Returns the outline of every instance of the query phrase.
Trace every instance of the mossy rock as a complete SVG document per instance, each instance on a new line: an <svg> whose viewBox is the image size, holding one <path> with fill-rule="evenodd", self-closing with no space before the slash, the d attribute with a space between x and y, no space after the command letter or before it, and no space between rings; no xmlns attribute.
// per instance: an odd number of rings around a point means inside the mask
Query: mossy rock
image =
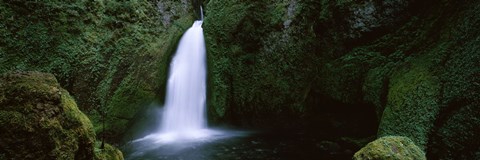
<svg viewBox="0 0 480 160"><path fill-rule="evenodd" d="M327 94L334 99L341 101L345 103L353 104L361 102L363 93L362 86L358 84L364 84L367 79L368 71L373 68L384 64L387 62L387 58L379 53L368 49L359 47L360 48L356 48L347 54L337 59L327 63L322 69L320 78L318 83L322 83L322 92Z"/></svg>
<svg viewBox="0 0 480 160"><path fill-rule="evenodd" d="M422 56L408 63L405 67L396 69L396 71L390 79L390 84L387 99L387 104L382 117L378 133L379 136L396 135L406 136L410 138L423 149L424 149L428 141L428 135L434 126L435 119L440 109L439 95L441 87L440 86L439 78L434 75L430 68L431 64L429 56Z"/></svg>
<svg viewBox="0 0 480 160"><path fill-rule="evenodd" d="M310 15L314 9L307 8L305 2L289 1L243 1L239 0L225 1L209 1L206 7L205 21L204 26L208 60L208 92L209 119L215 122L231 122L238 125L266 127L285 125L298 125L290 120L300 117L305 111L304 102L311 88L313 80L316 74L313 69L317 62L311 47L306 45L314 43L313 38L314 34L310 26L303 21L303 13Z"/></svg>
<svg viewBox="0 0 480 160"><path fill-rule="evenodd" d="M4 154L7 159L94 159L94 151L95 135L92 124L88 118L78 109L75 102L67 92L59 86L55 77L51 74L47 74L36 72L19 72L0 76L0 154Z"/></svg>
<svg viewBox="0 0 480 160"><path fill-rule="evenodd" d="M123 76L121 81L115 82L108 82L114 80L112 76L103 80L104 83L100 85L101 90L106 92L101 93L103 106L102 110L107 112L107 122L105 127L105 131L108 136L109 142L119 142L126 132L140 115L147 107L151 102L162 102L165 95L165 89L168 73L167 69L169 65L171 55L175 52L177 43L181 37L182 33L192 25L193 17L188 16L179 19L173 22L174 24L166 31L170 33L164 37L166 39L159 42L158 47L151 56L144 57L138 57L130 68L127 74ZM96 113L91 115L94 119L95 129L98 134L103 131L101 123L101 116ZM145 64L145 59L148 57L150 63ZM115 71L111 71L113 75Z"/></svg>
<svg viewBox="0 0 480 160"><path fill-rule="evenodd" d="M413 42L425 47L416 47L415 53L407 56L403 62L397 63L396 67L392 67L387 75L388 93L386 97L385 108L378 131L378 136L397 135L408 137L427 153L427 157L431 159L475 159L480 143L476 135L479 131L480 120L476 119L480 114L478 110L480 102L480 84L480 69L479 64L480 58L479 49L480 39L476 35L480 34L479 30L471 29L480 23L480 17L471 15L479 15L480 2L470 2L466 4L450 4L447 8L458 8L454 10L443 11L451 15L434 20L422 22L432 27L422 29L416 28L422 37L431 34L439 36L431 45L421 41ZM431 35L426 38L418 38L416 39L432 40Z"/></svg>
<svg viewBox="0 0 480 160"><path fill-rule="evenodd" d="M372 50L367 47L359 47L353 50L359 43L350 41L362 41L362 45L386 34L386 31L393 31L402 25L403 21L410 16L408 1L402 0L385 2L369 1L339 1L315 0L293 1L284 0L280 1L267 0L263 1L219 0L208 2L206 6L205 32L208 55L209 79L209 119L216 121L231 121L235 124L259 127L269 127L273 124L277 127L292 125L299 126L294 121L305 117L312 113L307 111L323 107L331 107L318 104L308 106L306 102L310 93L319 91L328 98L350 104L362 104L364 94L362 85L370 69L384 65L387 61L388 53L378 50ZM376 99L377 94L371 94L369 98L376 102L375 106L383 111L384 106ZM371 85L376 90L383 91L383 86ZM384 77L384 74L371 78ZM377 115L382 115L380 110Z"/></svg>
<svg viewBox="0 0 480 160"><path fill-rule="evenodd" d="M427 148L427 157L430 159L480 159L480 140L478 136L480 132L480 55L479 51L480 49L480 30L474 28L480 23L480 2L476 1L465 4L466 7L457 16L462 18L453 19L455 26L452 30L455 44L444 50L450 54L445 61L445 66L444 71L441 75L441 80L444 86L443 91L444 103L436 120L434 130L430 133L430 137Z"/></svg>
<svg viewBox="0 0 480 160"><path fill-rule="evenodd" d="M355 160L426 160L425 154L413 141L406 137L398 136L385 136L387 137L382 137L368 144L357 152L355 154L353 158Z"/></svg>
<svg viewBox="0 0 480 160"><path fill-rule="evenodd" d="M101 147L101 142L97 142L96 144L95 153L95 159L98 160L123 160L123 154L119 149L115 147L105 143L103 149L99 148Z"/></svg>
<svg viewBox="0 0 480 160"><path fill-rule="evenodd" d="M76 100L77 106L90 117L97 131L101 132L100 118L100 112L108 112L107 137L110 142L117 142L128 127L135 114L143 109L144 104L157 100L161 103L164 93L169 61L171 53L175 51L177 41L185 30L193 23L192 7L189 1L165 1L149 0L127 1L115 0L103 1L74 1L51 0L49 1L0 1L0 17L9 17L0 22L0 68L0 74L15 71L36 71L52 73L57 79L62 87L69 91Z"/></svg>

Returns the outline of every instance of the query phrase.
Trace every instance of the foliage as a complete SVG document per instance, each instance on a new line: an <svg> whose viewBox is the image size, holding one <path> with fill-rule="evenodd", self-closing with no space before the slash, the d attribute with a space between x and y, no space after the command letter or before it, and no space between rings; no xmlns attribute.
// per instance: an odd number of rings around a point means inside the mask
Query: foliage
<svg viewBox="0 0 480 160"><path fill-rule="evenodd" d="M321 73L322 76L318 79L322 84L322 89L325 93L329 93L335 99L340 100L345 103L358 103L362 101L362 86L357 84L364 84L365 78L367 73L370 69L375 67L384 65L388 60L385 56L378 52L369 50L368 48L356 48L344 56L330 62L326 63Z"/></svg>
<svg viewBox="0 0 480 160"><path fill-rule="evenodd" d="M313 38L305 38L313 35L308 29L308 25L296 18L305 6L299 2L282 1L273 3L265 1L210 1L207 5L207 9L205 24L205 31L209 61L209 106L212 119L223 119L225 115L242 116L248 115L257 119L269 118L257 116L266 114L272 116L287 113L303 112L304 108L302 104L308 92L310 84L314 76L312 68L316 61L313 50L309 44L313 43ZM240 123L252 123L246 121Z"/></svg>
<svg viewBox="0 0 480 160"><path fill-rule="evenodd" d="M480 4L476 2L393 0L385 1L319 0L266 0L262 1L244 0L215 0L206 2L206 16L204 24L207 47L209 74L208 102L210 118L215 122L231 122L235 124L259 127L295 127L303 125L299 121L313 124L313 129L322 125L317 123L339 123L338 117L345 117L345 112L360 111L369 112L367 106L374 106L377 117L380 121L378 136L399 135L408 137L427 153L430 159L475 159L480 142L475 137L479 123L478 112L480 92L479 47ZM5 0L0 3L0 73L16 70L37 70L55 74L63 87L70 91L82 110L88 111L97 131L101 131L99 124L102 114L107 112L107 133L117 141L145 104L154 100L163 101L168 62L182 32L190 25L193 18L180 1L85 1L65 2L57 0L49 1L31 1ZM338 118L331 121L312 121L306 118L322 115L311 111L335 110L341 106L355 107L326 116ZM1 114L2 120L13 119L21 123L27 121L18 113L9 111Z"/></svg>
<svg viewBox="0 0 480 160"><path fill-rule="evenodd" d="M228 120L234 123L257 127L288 126L293 123L298 126L298 119L315 115L312 111L339 106L329 106L328 100L338 101L356 107L345 112L371 105L375 107L377 117L380 121L378 136L399 135L408 137L434 159L473 159L478 149L479 141L472 137L477 131L473 126L478 126L477 113L473 111L479 103L479 77L478 31L474 25L479 25L478 3L474 1L463 2L443 1L438 3L431 1L394 0L390 1L278 1L274 3L269 1L220 1L209 1L205 24L209 61L209 111L213 120ZM374 12L368 12L368 7L373 7ZM464 156L456 156L460 151Z"/></svg>
<svg viewBox="0 0 480 160"><path fill-rule="evenodd" d="M95 159L98 160L124 160L122 152L113 146L109 145L110 144L105 144L104 150L99 148L101 144L99 143L101 142L97 142L95 146L96 146L95 151Z"/></svg>
<svg viewBox="0 0 480 160"><path fill-rule="evenodd" d="M142 0L116 1L91 1L85 0L68 2L59 0L47 1L31 1L8 0L0 2L0 16L3 20L0 24L0 73L16 70L25 71L39 71L52 73L58 78L61 85L72 93L81 109L89 114L97 128L100 128L101 113L108 112L109 122L123 122L115 126L128 127L128 123L137 111L142 109L142 105L163 97L167 73L167 67L170 55L180 35L192 21L191 15L187 15L189 7L183 8L181 2L165 3L178 10L165 11L165 14L176 16L165 21L157 10L158 5L164 5L163 2ZM123 132L119 132L113 128L107 128L108 134L112 136L112 140L119 138Z"/></svg>
<svg viewBox="0 0 480 160"><path fill-rule="evenodd" d="M4 154L7 159L93 159L93 145L95 142L95 135L92 124L88 118L78 109L74 101L65 90L60 87L53 75L34 72L20 72L1 76L0 79L0 107L0 126L2 143L0 146L0 153Z"/></svg>
<svg viewBox="0 0 480 160"><path fill-rule="evenodd" d="M363 102L363 89L362 85L369 70L390 62L388 54L368 46L355 48L356 41L372 42L374 38L365 38L368 33L353 27L352 21L358 17L356 10L362 9L367 2L345 0L337 1L315 1L311 0L301 1L239 1L223 1L209 1L207 8L205 27L209 61L209 99L210 113L213 120L226 119L237 117L251 117L252 121L242 119L239 123L258 126L270 126L268 120L283 121L282 117L291 117L291 119L298 119L307 115L308 111L322 106L307 106L306 99L315 92L319 92L327 97L349 104L359 103ZM401 22L406 15L395 12L384 15L382 11L381 15L368 15L382 20L367 30L373 32L382 27L392 31L395 27L387 28ZM370 2L379 9L392 7L383 3ZM401 20L391 19L396 15ZM407 10L403 6L397 10ZM284 124L294 123L287 120Z"/></svg>

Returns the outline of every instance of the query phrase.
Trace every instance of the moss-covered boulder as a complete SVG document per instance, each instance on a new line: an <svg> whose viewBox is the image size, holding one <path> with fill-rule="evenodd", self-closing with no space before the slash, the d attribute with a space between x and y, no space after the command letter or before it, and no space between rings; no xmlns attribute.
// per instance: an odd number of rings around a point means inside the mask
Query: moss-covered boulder
<svg viewBox="0 0 480 160"><path fill-rule="evenodd" d="M1 75L0 80L0 154L4 154L7 159L94 159L94 153L95 135L92 124L88 118L78 109L75 102L68 92L61 88L53 75L35 72L20 72L11 74Z"/></svg>
<svg viewBox="0 0 480 160"><path fill-rule="evenodd" d="M104 144L104 148L103 149L99 149L101 148L101 142L97 142L97 144L95 150L95 159L100 160L123 160L123 153L115 147L110 145L111 144Z"/></svg>
<svg viewBox="0 0 480 160"><path fill-rule="evenodd" d="M113 0L103 1L82 1L46 0L38 1L26 0L24 1L0 1L0 16L2 20L0 24L0 74L17 70L46 72L54 74L63 88L69 91L71 95L75 98L80 109L90 117L98 134L105 131L107 139L111 142L118 142L136 114L153 101L163 101L168 65L171 53L175 50L177 41L185 30L193 23L192 7L189 1L136 0L132 1ZM106 129L102 130L100 123L104 112L108 112Z"/></svg>
<svg viewBox="0 0 480 160"><path fill-rule="evenodd" d="M360 150L356 152L353 158L355 160L426 160L425 154L413 141L406 137L398 136L385 136L387 137L382 137L368 144Z"/></svg>

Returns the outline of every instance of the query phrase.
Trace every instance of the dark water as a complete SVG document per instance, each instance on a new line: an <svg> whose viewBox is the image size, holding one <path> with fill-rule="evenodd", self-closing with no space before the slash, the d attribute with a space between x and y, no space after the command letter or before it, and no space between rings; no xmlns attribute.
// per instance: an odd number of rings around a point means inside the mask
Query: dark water
<svg viewBox="0 0 480 160"><path fill-rule="evenodd" d="M300 159L351 159L355 151L359 149L357 146L350 142L343 140L326 140L313 135L301 133L268 132L270 133L254 133L238 136L226 137L213 140L159 145L148 141L128 144L123 147L124 156L129 160L135 160L139 159L144 160L218 160L257 159L261 160Z"/></svg>

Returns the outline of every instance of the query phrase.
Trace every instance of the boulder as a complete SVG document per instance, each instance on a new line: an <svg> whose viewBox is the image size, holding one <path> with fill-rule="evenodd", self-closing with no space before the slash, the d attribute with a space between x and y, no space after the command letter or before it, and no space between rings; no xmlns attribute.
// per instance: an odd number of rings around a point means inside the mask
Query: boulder
<svg viewBox="0 0 480 160"><path fill-rule="evenodd" d="M104 149L99 149L101 144L100 142L97 143L97 147L95 150L95 158L99 160L123 160L123 153L115 147L108 144L105 144Z"/></svg>
<svg viewBox="0 0 480 160"><path fill-rule="evenodd" d="M353 158L355 160L426 160L425 153L417 146L413 142L413 141L406 137L398 136L387 136L378 139L368 144L360 150L356 152Z"/></svg>
<svg viewBox="0 0 480 160"><path fill-rule="evenodd" d="M0 76L0 155L7 159L94 159L95 155L94 151L95 135L92 124L85 114L78 109L74 100L66 90L62 89L55 77L51 74L36 72L16 72Z"/></svg>

